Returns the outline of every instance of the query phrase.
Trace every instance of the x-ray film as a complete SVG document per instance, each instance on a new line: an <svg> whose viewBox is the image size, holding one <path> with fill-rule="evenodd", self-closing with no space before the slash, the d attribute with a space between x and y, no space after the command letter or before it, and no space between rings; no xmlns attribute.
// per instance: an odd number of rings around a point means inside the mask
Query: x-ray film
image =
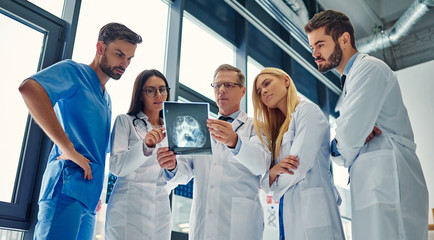
<svg viewBox="0 0 434 240"><path fill-rule="evenodd" d="M190 103L168 102L163 102L163 108L164 118L168 143L169 148L177 154L180 155L211 155L212 153L210 133L206 125L208 117L209 107L209 103Z"/></svg>

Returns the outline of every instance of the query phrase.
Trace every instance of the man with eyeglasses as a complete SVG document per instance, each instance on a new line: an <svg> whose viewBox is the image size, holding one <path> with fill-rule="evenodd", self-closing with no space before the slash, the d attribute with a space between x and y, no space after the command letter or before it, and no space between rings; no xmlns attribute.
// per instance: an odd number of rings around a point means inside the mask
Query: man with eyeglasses
<svg viewBox="0 0 434 240"><path fill-rule="evenodd" d="M227 64L223 64L216 69L212 85L215 95L215 100L219 108L219 120L208 119L207 124L212 136L213 156L177 156L167 148L159 148L157 158L161 167L165 169L165 177L172 182L184 184L194 177L193 203L191 211L189 239L204 239L211 240L238 239L261 240L263 236L263 211L260 201L259 194L261 177L267 171L271 160L270 153L261 143L255 132L252 119L248 117L246 113L240 110L240 102L246 91L245 78L239 69Z"/></svg>

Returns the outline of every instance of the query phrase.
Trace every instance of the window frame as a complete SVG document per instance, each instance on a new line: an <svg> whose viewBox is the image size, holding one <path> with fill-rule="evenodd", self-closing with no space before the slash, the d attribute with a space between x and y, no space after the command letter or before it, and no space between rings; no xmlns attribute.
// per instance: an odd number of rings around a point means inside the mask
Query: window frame
<svg viewBox="0 0 434 240"><path fill-rule="evenodd" d="M34 213L37 208L37 200L39 193L39 188L42 175L52 143L39 127L29 115L26 126L17 171L13 195L11 202L0 202L0 227L22 230L28 230L31 226L32 218L36 217ZM4 0L0 2L0 13L29 27L44 34L43 44L38 65L38 70L45 68L57 62L63 58L65 45L66 22L50 13L29 2L21 0Z"/></svg>

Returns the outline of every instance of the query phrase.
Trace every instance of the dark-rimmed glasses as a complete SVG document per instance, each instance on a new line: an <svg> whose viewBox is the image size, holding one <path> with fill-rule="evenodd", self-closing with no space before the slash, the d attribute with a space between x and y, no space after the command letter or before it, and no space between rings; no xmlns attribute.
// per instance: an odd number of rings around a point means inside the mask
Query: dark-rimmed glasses
<svg viewBox="0 0 434 240"><path fill-rule="evenodd" d="M168 91L171 89L165 86L162 86L158 88L152 87L148 87L144 89L142 89L142 92L145 92L148 97L155 97L157 94L157 89L162 96L166 96Z"/></svg>
<svg viewBox="0 0 434 240"><path fill-rule="evenodd" d="M224 82L220 83L211 83L211 86L216 90L221 89L219 88L223 85L226 88L235 88L235 86L243 87L242 86L242 84L230 82Z"/></svg>

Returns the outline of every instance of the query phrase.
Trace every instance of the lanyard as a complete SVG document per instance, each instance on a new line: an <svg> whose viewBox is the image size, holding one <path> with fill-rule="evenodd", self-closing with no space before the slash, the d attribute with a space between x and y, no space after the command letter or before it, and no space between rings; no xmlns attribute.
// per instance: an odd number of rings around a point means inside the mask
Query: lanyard
<svg viewBox="0 0 434 240"><path fill-rule="evenodd" d="M236 133L237 131L240 127L244 125L244 122L242 122L235 130Z"/></svg>

